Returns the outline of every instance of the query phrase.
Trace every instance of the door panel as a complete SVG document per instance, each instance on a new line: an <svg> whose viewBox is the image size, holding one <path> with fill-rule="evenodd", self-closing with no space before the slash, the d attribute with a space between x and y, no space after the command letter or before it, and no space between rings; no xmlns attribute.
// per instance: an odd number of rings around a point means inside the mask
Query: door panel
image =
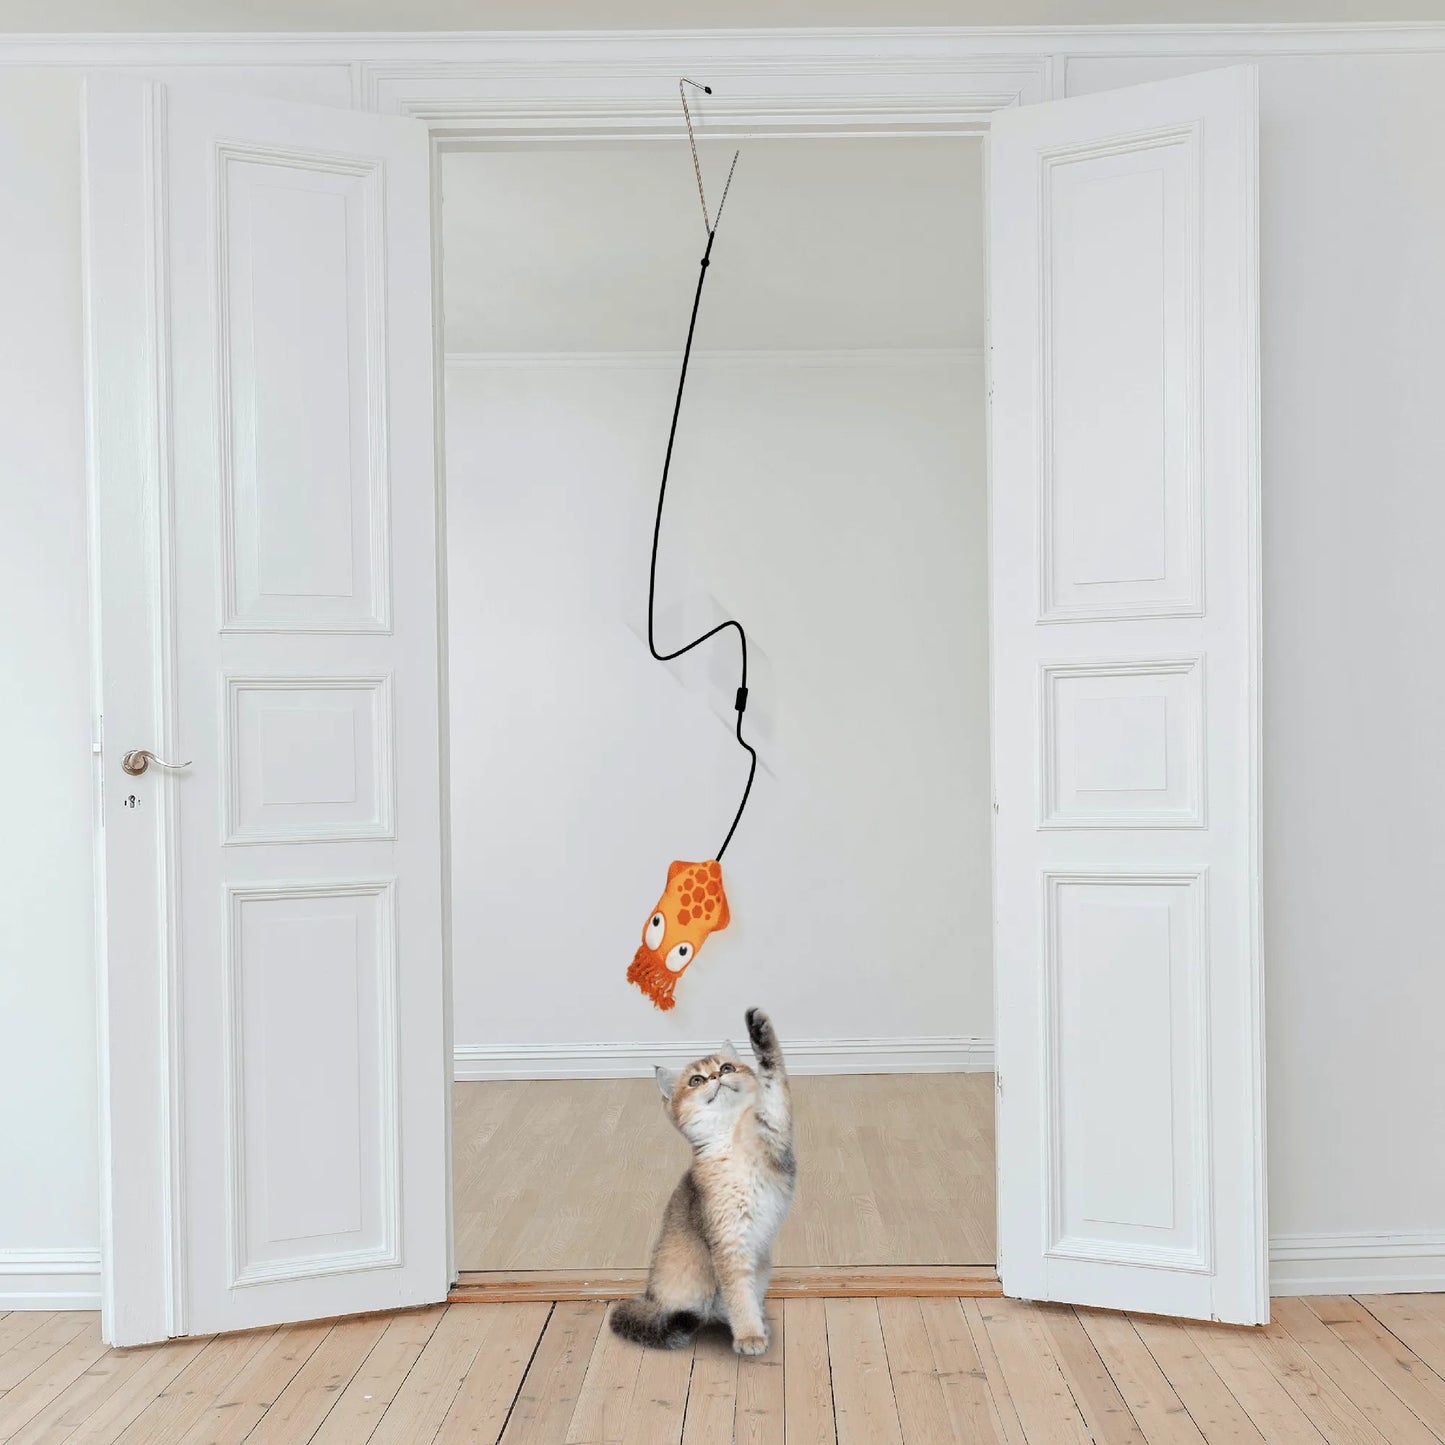
<svg viewBox="0 0 1445 1445"><path fill-rule="evenodd" d="M123 1338L213 1331L439 1300L448 1289L434 430L429 147L420 123L100 78L86 95L89 175L91 243L140 230L150 274L94 278L93 393L136 362L124 326L108 323L106 287L126 282L149 290L155 448L132 468L97 472L97 491L137 494L153 522L150 636L129 661L154 673L150 713L104 683L108 783L125 748L165 745L187 768L128 780L137 808L105 811L107 876L122 877L137 846L159 848L164 885L133 910L137 937L108 959L110 994L162 984L169 1008L171 1120L155 1165L168 1179L169 1318ZM116 1056L107 1079L113 1100L138 1109L135 1067ZM102 537L100 574L122 575ZM118 673L126 642L114 641L105 673ZM98 434L120 424L97 404Z"/></svg>
<svg viewBox="0 0 1445 1445"><path fill-rule="evenodd" d="M1241 68L998 113L989 140L991 441L1001 1273L1007 1292L1026 1297L1252 1323L1267 1316L1263 1160L1263 1028L1259 945L1257 280L1254 70Z"/></svg>

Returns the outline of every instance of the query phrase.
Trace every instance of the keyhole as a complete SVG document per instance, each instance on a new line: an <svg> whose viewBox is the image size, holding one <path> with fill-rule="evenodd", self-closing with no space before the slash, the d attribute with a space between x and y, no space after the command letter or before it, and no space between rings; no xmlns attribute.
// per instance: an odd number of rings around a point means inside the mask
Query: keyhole
<svg viewBox="0 0 1445 1445"><path fill-rule="evenodd" d="M125 798L122 805L130 809L134 809L138 807L138 796L132 793Z"/></svg>

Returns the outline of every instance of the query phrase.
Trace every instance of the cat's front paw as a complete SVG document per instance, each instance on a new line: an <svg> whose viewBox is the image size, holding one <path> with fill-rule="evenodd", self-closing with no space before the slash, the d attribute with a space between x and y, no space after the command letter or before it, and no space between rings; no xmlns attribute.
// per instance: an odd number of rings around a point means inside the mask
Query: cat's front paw
<svg viewBox="0 0 1445 1445"><path fill-rule="evenodd" d="M776 1053L777 1045L776 1036L769 1018L760 1008L754 1007L747 1010L745 1018L751 1044L759 1057L771 1056Z"/></svg>
<svg viewBox="0 0 1445 1445"><path fill-rule="evenodd" d="M758 1356L766 1353L769 1343L767 1336L763 1334L751 1334L733 1337L733 1350L740 1355L747 1356Z"/></svg>

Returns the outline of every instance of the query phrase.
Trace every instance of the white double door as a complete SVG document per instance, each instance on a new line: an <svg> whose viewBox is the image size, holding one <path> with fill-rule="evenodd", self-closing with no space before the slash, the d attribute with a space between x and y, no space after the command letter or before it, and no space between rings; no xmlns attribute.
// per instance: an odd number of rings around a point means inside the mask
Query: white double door
<svg viewBox="0 0 1445 1445"><path fill-rule="evenodd" d="M448 1289L447 1110L442 909L436 478L428 135L417 122L99 78L86 95L87 237L102 699L111 1240L109 1334L121 1342L435 1301ZM184 768L127 775L122 756L140 747Z"/></svg>
<svg viewBox="0 0 1445 1445"><path fill-rule="evenodd" d="M448 1145L433 317L428 140L419 122L102 79L87 94L87 280L99 694L103 713L104 1042L107 1334L119 1343L436 1300L448 1289ZM1235 1319L1260 1318L1264 1302L1256 803L1257 628L1252 77L1234 71L1000 114L990 141L993 578L1001 1274L1012 1294ZM120 761L134 747L186 767L127 775Z"/></svg>

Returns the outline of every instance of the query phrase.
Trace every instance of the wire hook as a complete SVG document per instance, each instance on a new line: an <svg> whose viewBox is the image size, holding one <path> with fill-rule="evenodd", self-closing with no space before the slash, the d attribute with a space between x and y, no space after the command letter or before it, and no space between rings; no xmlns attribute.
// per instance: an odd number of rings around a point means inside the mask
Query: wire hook
<svg viewBox="0 0 1445 1445"><path fill-rule="evenodd" d="M679 94L684 114L694 166L700 203L708 236L712 235L720 218L740 152L735 151L719 205L716 218L710 218L707 205L699 156L685 88L690 86L712 95L712 87L681 76L679 82Z"/></svg>

